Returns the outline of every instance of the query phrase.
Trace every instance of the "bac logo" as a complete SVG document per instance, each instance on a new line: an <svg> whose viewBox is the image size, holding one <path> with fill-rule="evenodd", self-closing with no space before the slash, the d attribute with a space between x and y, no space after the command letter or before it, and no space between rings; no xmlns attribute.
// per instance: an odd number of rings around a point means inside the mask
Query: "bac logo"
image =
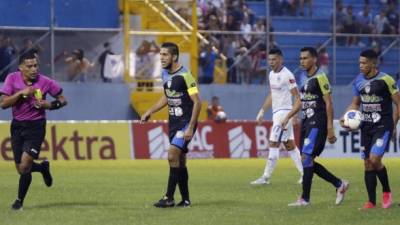
<svg viewBox="0 0 400 225"><path fill-rule="evenodd" d="M228 131L229 142L229 146L231 158L246 158L250 157L251 140L246 134L244 131L242 126L238 126L238 127L232 129Z"/></svg>
<svg viewBox="0 0 400 225"><path fill-rule="evenodd" d="M153 159L166 159L168 154L169 140L168 136L163 132L162 126L159 126L155 128L148 131L148 140L149 144L150 158Z"/></svg>

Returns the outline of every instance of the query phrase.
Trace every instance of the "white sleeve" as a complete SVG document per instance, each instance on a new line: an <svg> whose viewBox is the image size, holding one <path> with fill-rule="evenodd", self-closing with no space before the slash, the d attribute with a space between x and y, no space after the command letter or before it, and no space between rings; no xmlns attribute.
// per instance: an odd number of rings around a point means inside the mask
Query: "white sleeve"
<svg viewBox="0 0 400 225"><path fill-rule="evenodd" d="M297 87L296 81L294 76L288 69L286 74L289 90L290 90Z"/></svg>

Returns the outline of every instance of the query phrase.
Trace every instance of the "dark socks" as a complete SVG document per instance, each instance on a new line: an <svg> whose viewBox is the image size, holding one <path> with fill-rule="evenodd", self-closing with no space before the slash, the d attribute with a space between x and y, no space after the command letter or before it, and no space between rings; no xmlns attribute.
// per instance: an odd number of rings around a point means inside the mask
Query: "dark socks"
<svg viewBox="0 0 400 225"><path fill-rule="evenodd" d="M339 188L341 184L341 180L339 179L330 172L323 166L320 164L316 162L314 162L314 172L320 177L326 181L330 183L337 188Z"/></svg>
<svg viewBox="0 0 400 225"><path fill-rule="evenodd" d="M378 177L380 182L382 185L383 192L391 192L390 186L389 185L389 181L387 172L386 167L384 167L380 170L376 170L377 177Z"/></svg>
<svg viewBox="0 0 400 225"><path fill-rule="evenodd" d="M312 182L314 166L310 166L312 167L307 167L303 168L304 172L303 177L302 188L303 190L302 197L305 201L309 202L310 200L310 194Z"/></svg>
<svg viewBox="0 0 400 225"><path fill-rule="evenodd" d="M42 172L42 165L34 162L33 163L31 167L31 172Z"/></svg>
<svg viewBox="0 0 400 225"><path fill-rule="evenodd" d="M369 200L371 203L376 204L376 188L377 182L376 175L376 171L365 171L365 177L364 175L365 184L367 189Z"/></svg>
<svg viewBox="0 0 400 225"><path fill-rule="evenodd" d="M32 176L30 172L29 173L21 175L20 174L19 185L18 194L18 198L22 204L26 195L32 180Z"/></svg>
<svg viewBox="0 0 400 225"><path fill-rule="evenodd" d="M170 167L170 172L168 182L168 184L166 196L170 199L174 199L174 195L177 183L178 183L179 176L179 172L180 168L176 168Z"/></svg>
<svg viewBox="0 0 400 225"><path fill-rule="evenodd" d="M188 172L187 167L183 167L185 168L180 168L180 172L178 182L178 184L182 198L182 200L189 200L189 196L188 181Z"/></svg>

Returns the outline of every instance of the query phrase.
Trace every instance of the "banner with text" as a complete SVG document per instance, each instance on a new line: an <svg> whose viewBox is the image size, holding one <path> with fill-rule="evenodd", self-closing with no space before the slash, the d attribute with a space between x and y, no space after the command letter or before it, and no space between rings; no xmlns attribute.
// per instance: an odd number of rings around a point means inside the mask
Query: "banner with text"
<svg viewBox="0 0 400 225"><path fill-rule="evenodd" d="M70 122L56 122L48 121L45 140L42 146L40 154L40 159L47 158L53 160L85 160L100 159L104 160L127 159L131 158L130 151L131 145L131 141L129 137L130 129L130 122L112 122L108 121L104 122L95 121L91 122L78 121ZM11 146L10 132L10 123L4 122L0 124L0 159L8 161L14 160Z"/></svg>

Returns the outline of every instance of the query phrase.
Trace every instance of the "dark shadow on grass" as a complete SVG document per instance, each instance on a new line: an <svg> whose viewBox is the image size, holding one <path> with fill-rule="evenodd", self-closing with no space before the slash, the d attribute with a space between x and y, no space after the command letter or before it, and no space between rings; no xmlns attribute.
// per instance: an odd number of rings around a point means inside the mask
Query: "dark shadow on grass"
<svg viewBox="0 0 400 225"><path fill-rule="evenodd" d="M42 204L34 205L26 207L23 208L35 209L39 209L56 208L86 208L102 206L108 206L112 205L107 203L101 202L52 202L54 203Z"/></svg>
<svg viewBox="0 0 400 225"><path fill-rule="evenodd" d="M192 207L201 206L215 206L219 205L224 206L235 204L242 204L242 202L238 200L238 201L233 200L229 199L224 200L218 199L220 200L213 200L197 202L192 202Z"/></svg>

